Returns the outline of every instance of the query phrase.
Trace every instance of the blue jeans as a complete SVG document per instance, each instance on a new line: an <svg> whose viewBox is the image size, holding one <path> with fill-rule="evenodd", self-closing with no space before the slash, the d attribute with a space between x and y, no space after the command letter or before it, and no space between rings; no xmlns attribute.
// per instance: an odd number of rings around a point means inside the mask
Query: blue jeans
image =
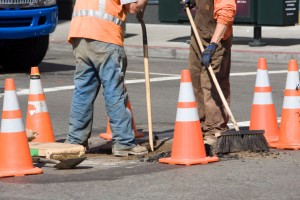
<svg viewBox="0 0 300 200"><path fill-rule="evenodd" d="M68 142L74 144L80 144L87 146L92 131L93 117L94 102L102 84L103 88L103 93L105 101L106 110L110 120L110 124L112 132L112 141L115 149L127 149L135 146L134 131L132 125L132 118L130 110L126 107L128 99L126 88L124 84L124 78L127 66L127 58L123 47L117 45L83 38L73 38L72 42L73 48L73 52L76 62L76 68L74 76L74 80L75 88L71 104L70 116L69 121Z"/></svg>

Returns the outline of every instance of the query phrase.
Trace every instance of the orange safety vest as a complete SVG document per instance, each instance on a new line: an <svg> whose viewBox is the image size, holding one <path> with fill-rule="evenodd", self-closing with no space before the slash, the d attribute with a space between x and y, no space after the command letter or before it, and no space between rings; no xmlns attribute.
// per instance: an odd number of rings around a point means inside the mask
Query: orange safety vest
<svg viewBox="0 0 300 200"><path fill-rule="evenodd" d="M91 39L123 46L123 40L124 40L122 28L122 23L125 23L126 16L126 12L119 0L76 0L76 3L74 7L72 19L70 25L70 29L69 34L68 41L71 42L72 38L84 38Z"/></svg>

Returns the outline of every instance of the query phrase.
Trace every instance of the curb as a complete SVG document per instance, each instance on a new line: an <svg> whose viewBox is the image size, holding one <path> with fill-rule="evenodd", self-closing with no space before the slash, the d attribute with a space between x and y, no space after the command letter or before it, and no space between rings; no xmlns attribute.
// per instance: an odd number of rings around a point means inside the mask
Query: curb
<svg viewBox="0 0 300 200"><path fill-rule="evenodd" d="M300 52L283 52L263 51L257 51L237 50L232 50L232 61L241 62L257 62L258 59L262 57L267 58L265 59L269 62L267 63L280 63L287 64L291 59L295 59L300 61Z"/></svg>
<svg viewBox="0 0 300 200"><path fill-rule="evenodd" d="M232 61L237 62L257 62L258 58L263 57L267 59L271 63L282 63L286 64L292 59L300 60L300 52L286 52L260 51L238 50L232 49ZM156 58L168 59L183 60L187 59L189 55L189 48L172 47L152 46L148 46L148 53L149 57ZM143 57L143 46L139 45L125 45L125 50L128 57ZM66 42L50 42L49 47L50 50L69 52L72 52L72 47Z"/></svg>

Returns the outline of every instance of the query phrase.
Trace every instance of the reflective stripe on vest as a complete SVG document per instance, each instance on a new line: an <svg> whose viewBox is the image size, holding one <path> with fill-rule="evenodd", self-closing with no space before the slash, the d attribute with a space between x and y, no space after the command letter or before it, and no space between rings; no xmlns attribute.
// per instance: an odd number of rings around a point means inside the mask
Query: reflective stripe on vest
<svg viewBox="0 0 300 200"><path fill-rule="evenodd" d="M123 21L117 17L114 16L107 13L105 13L105 10L106 0L99 0L99 4L98 11L92 10L82 10L74 11L73 14L72 18L76 17L87 16L95 17L108 21L112 22L120 26L122 25Z"/></svg>

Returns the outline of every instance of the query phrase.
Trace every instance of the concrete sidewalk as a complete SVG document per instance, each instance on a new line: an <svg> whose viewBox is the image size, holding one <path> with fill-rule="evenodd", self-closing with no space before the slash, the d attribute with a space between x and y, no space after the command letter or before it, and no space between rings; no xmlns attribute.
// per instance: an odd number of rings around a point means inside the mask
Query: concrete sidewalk
<svg viewBox="0 0 300 200"><path fill-rule="evenodd" d="M234 26L234 37L232 51L232 61L251 62L256 62L259 57L265 57L268 62L287 63L291 59L296 59L300 61L300 25L295 26L281 27L262 27L262 41L267 43L267 46L257 47L251 47L247 44L253 40L253 26ZM146 24L148 43L148 52L149 58L188 59L189 47L188 40L190 39L191 29L190 25L184 25L176 24L172 25L168 24ZM143 57L143 49L141 25L137 23L128 23L126 27L125 48L128 56L134 56ZM50 44L49 48L59 50L71 51L71 46L67 42L67 37L69 29L69 25L70 21L60 21L54 33L51 34L50 39Z"/></svg>

